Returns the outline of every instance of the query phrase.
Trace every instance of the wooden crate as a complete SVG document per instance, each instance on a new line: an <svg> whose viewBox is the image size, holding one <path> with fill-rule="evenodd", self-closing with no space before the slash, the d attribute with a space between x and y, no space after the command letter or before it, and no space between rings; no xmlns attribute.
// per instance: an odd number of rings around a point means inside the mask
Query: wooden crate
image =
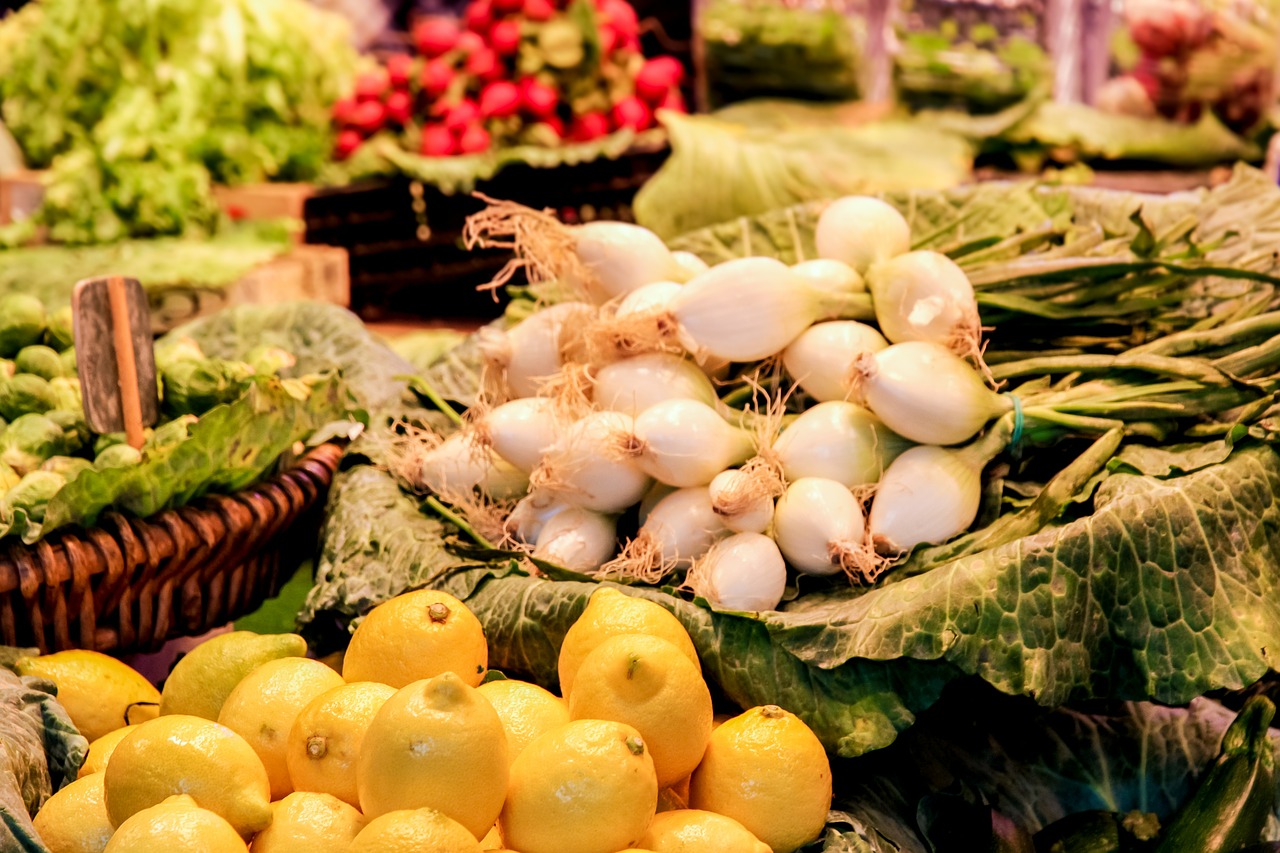
<svg viewBox="0 0 1280 853"><path fill-rule="evenodd" d="M258 304L303 299L327 302L346 307L350 302L350 283L348 253L344 248L318 245L299 245L290 252L250 272L231 288L228 295L229 304Z"/></svg>

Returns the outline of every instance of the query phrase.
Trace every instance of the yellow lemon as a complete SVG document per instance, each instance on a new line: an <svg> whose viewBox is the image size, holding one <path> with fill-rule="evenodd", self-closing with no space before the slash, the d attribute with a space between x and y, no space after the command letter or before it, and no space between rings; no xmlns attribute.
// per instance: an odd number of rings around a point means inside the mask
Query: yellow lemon
<svg viewBox="0 0 1280 853"><path fill-rule="evenodd" d="M818 837L825 823L832 796L832 777L829 761L819 740L802 720L775 705L754 708L724 723L712 733L703 761L690 779L690 808L707 810L735 819L776 853L788 853Z"/></svg>
<svg viewBox="0 0 1280 853"><path fill-rule="evenodd" d="M104 772L109 758L120 741L137 727L136 724L117 729L89 743L88 753L85 762L81 767L78 775L82 778L91 774Z"/></svg>
<svg viewBox="0 0 1280 853"><path fill-rule="evenodd" d="M606 853L626 848L637 842L654 816L658 789L652 759L638 731L624 724L597 720L575 720L534 739L512 765L508 795L499 820L503 840L512 848L527 853Z"/></svg>
<svg viewBox="0 0 1280 853"><path fill-rule="evenodd" d="M513 762L533 738L547 731L569 722L569 709L564 701L537 685L517 680L506 679L484 683L477 689L492 704L500 719L507 737L509 759Z"/></svg>
<svg viewBox="0 0 1280 853"><path fill-rule="evenodd" d="M384 703L368 727L357 759L356 780L362 812L370 819L394 810L433 808L466 827L478 840L497 820L507 789L509 766L505 735L498 715L483 696L450 671L430 679L414 682L398 691Z"/></svg>
<svg viewBox="0 0 1280 853"><path fill-rule="evenodd" d="M271 821L268 775L257 755L246 741L228 728L201 718L185 715L166 715L139 725L118 744L104 774L107 809L113 824L119 827L132 816L177 794L189 794L198 805L222 816L246 837L265 828Z"/></svg>
<svg viewBox="0 0 1280 853"><path fill-rule="evenodd" d="M107 814L102 774L98 773L78 779L52 795L37 812L33 822L36 833L51 853L102 853L113 833L114 829Z"/></svg>
<svg viewBox="0 0 1280 853"><path fill-rule="evenodd" d="M348 681L378 681L399 688L415 681L431 678L445 672L452 672L473 688L481 683L488 661L487 647L481 624L459 600L443 592L420 590L398 596L374 608L355 630L343 661L343 676Z"/></svg>
<svg viewBox="0 0 1280 853"><path fill-rule="evenodd" d="M607 638L622 634L647 634L663 638L674 644L701 670L696 650L687 632L677 618L661 606L645 599L628 595L610 587L603 587L592 594L584 611L566 633L559 655L558 666L561 694L569 699L576 673L585 657Z"/></svg>
<svg viewBox="0 0 1280 853"><path fill-rule="evenodd" d="M300 657L306 655L306 642L301 636L294 634L261 635L248 631L236 631L212 637L199 645L177 662L163 686L160 714L183 714L217 720L222 704L234 688L244 677L263 663L285 657Z"/></svg>
<svg viewBox="0 0 1280 853"><path fill-rule="evenodd" d="M355 808L328 794L309 792L295 792L272 804L273 819L270 825L253 839L253 853L345 853L365 824L364 818Z"/></svg>
<svg viewBox="0 0 1280 853"><path fill-rule="evenodd" d="M603 641L584 659L578 671L569 703L570 718L612 720L630 725L640 733L652 756L659 786L665 788L689 776L701 760L711 733L713 710L710 692L698 669L675 645L660 637L638 634L615 635Z"/></svg>
<svg viewBox="0 0 1280 853"><path fill-rule="evenodd" d="M725 816L706 811L687 809L658 813L639 842L657 853L770 853L770 847L759 840L737 821Z"/></svg>
<svg viewBox="0 0 1280 853"><path fill-rule="evenodd" d="M19 658L13 666L19 675L43 677L57 684L58 699L82 735L91 741L129 724L142 722L156 716L161 693L145 677L117 659L97 652L84 650L71 650L43 656Z"/></svg>
<svg viewBox="0 0 1280 853"><path fill-rule="evenodd" d="M473 833L456 821L430 808L420 808L409 810L394 810L374 819L356 836L347 853L460 853L477 853L482 850Z"/></svg>
<svg viewBox="0 0 1280 853"><path fill-rule="evenodd" d="M188 796L180 795L171 797L160 803L139 811L121 824L105 848L104 853L214 853L247 853L248 848L232 826L218 814L200 807Z"/></svg>
<svg viewBox="0 0 1280 853"><path fill-rule="evenodd" d="M218 722L240 735L253 747L267 771L273 800L282 798L293 790L286 758L288 738L297 715L312 700L329 690L344 684L341 676L319 661L298 657L290 657L264 663L245 676L227 697L219 713Z"/></svg>
<svg viewBox="0 0 1280 853"><path fill-rule="evenodd" d="M352 682L336 687L314 698L299 712L289 733L286 760L291 782L295 790L328 793L355 807L360 805L355 779L356 760L368 726L387 699L396 692L395 688L376 682Z"/></svg>

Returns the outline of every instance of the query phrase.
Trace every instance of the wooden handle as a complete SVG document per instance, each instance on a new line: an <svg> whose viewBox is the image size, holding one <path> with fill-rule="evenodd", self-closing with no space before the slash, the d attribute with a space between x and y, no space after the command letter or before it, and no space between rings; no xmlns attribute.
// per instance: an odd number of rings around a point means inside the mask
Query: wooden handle
<svg viewBox="0 0 1280 853"><path fill-rule="evenodd" d="M144 440L141 405L138 389L137 366L135 360L124 279L120 277L111 277L108 282L108 288L112 320L114 347L117 364L122 414L128 444L136 449L141 449Z"/></svg>

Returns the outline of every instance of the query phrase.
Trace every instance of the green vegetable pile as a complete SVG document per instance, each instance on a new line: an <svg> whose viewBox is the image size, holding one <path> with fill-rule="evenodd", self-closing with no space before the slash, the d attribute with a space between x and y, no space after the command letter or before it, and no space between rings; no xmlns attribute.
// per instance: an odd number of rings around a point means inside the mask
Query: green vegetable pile
<svg viewBox="0 0 1280 853"><path fill-rule="evenodd" d="M24 239L36 224L47 224L52 241L73 244L110 242L124 238L213 231L220 215L211 193L211 185L314 178L330 152L329 106L347 86L354 61L341 20L300 0L164 0L158 4L113 0L40 0L5 20L0 33L0 114L19 144L29 167L53 169L42 210L24 229L10 229L9 241Z"/></svg>
<svg viewBox="0 0 1280 853"><path fill-rule="evenodd" d="M184 504L209 491L231 492L256 482L296 442L346 415L350 405L345 386L336 373L315 373L296 378L280 378L295 365L296 358L280 348L263 345L246 349L238 359L208 358L192 340L178 335L161 340L156 352L163 421L147 431L141 450L126 444L123 434L94 435L85 423L68 307L47 316L42 302L26 294L0 296L0 538L17 537L30 544L51 531L69 524L92 525L105 510L125 511L141 517Z"/></svg>

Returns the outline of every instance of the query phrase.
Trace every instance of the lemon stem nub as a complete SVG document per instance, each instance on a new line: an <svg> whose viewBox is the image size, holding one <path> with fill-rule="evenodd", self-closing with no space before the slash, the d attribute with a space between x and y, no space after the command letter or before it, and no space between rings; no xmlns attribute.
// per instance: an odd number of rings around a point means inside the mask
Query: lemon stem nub
<svg viewBox="0 0 1280 853"><path fill-rule="evenodd" d="M636 756L644 755L645 747L644 741L640 737L634 736L629 736L624 741L627 747L632 754Z"/></svg>
<svg viewBox="0 0 1280 853"><path fill-rule="evenodd" d="M446 621L450 614L450 610L447 605L438 602L430 605L427 609L430 620L434 623L442 623Z"/></svg>
<svg viewBox="0 0 1280 853"><path fill-rule="evenodd" d="M319 735L314 735L307 739L306 748L308 757L315 760L319 760L325 756L327 752L327 739Z"/></svg>
<svg viewBox="0 0 1280 853"><path fill-rule="evenodd" d="M628 680L632 679L640 663L640 658L636 655L632 655L628 657L628 662L626 676Z"/></svg>
<svg viewBox="0 0 1280 853"><path fill-rule="evenodd" d="M760 708L761 715L770 719L778 719L785 716L785 712L779 707L775 705L767 705Z"/></svg>

